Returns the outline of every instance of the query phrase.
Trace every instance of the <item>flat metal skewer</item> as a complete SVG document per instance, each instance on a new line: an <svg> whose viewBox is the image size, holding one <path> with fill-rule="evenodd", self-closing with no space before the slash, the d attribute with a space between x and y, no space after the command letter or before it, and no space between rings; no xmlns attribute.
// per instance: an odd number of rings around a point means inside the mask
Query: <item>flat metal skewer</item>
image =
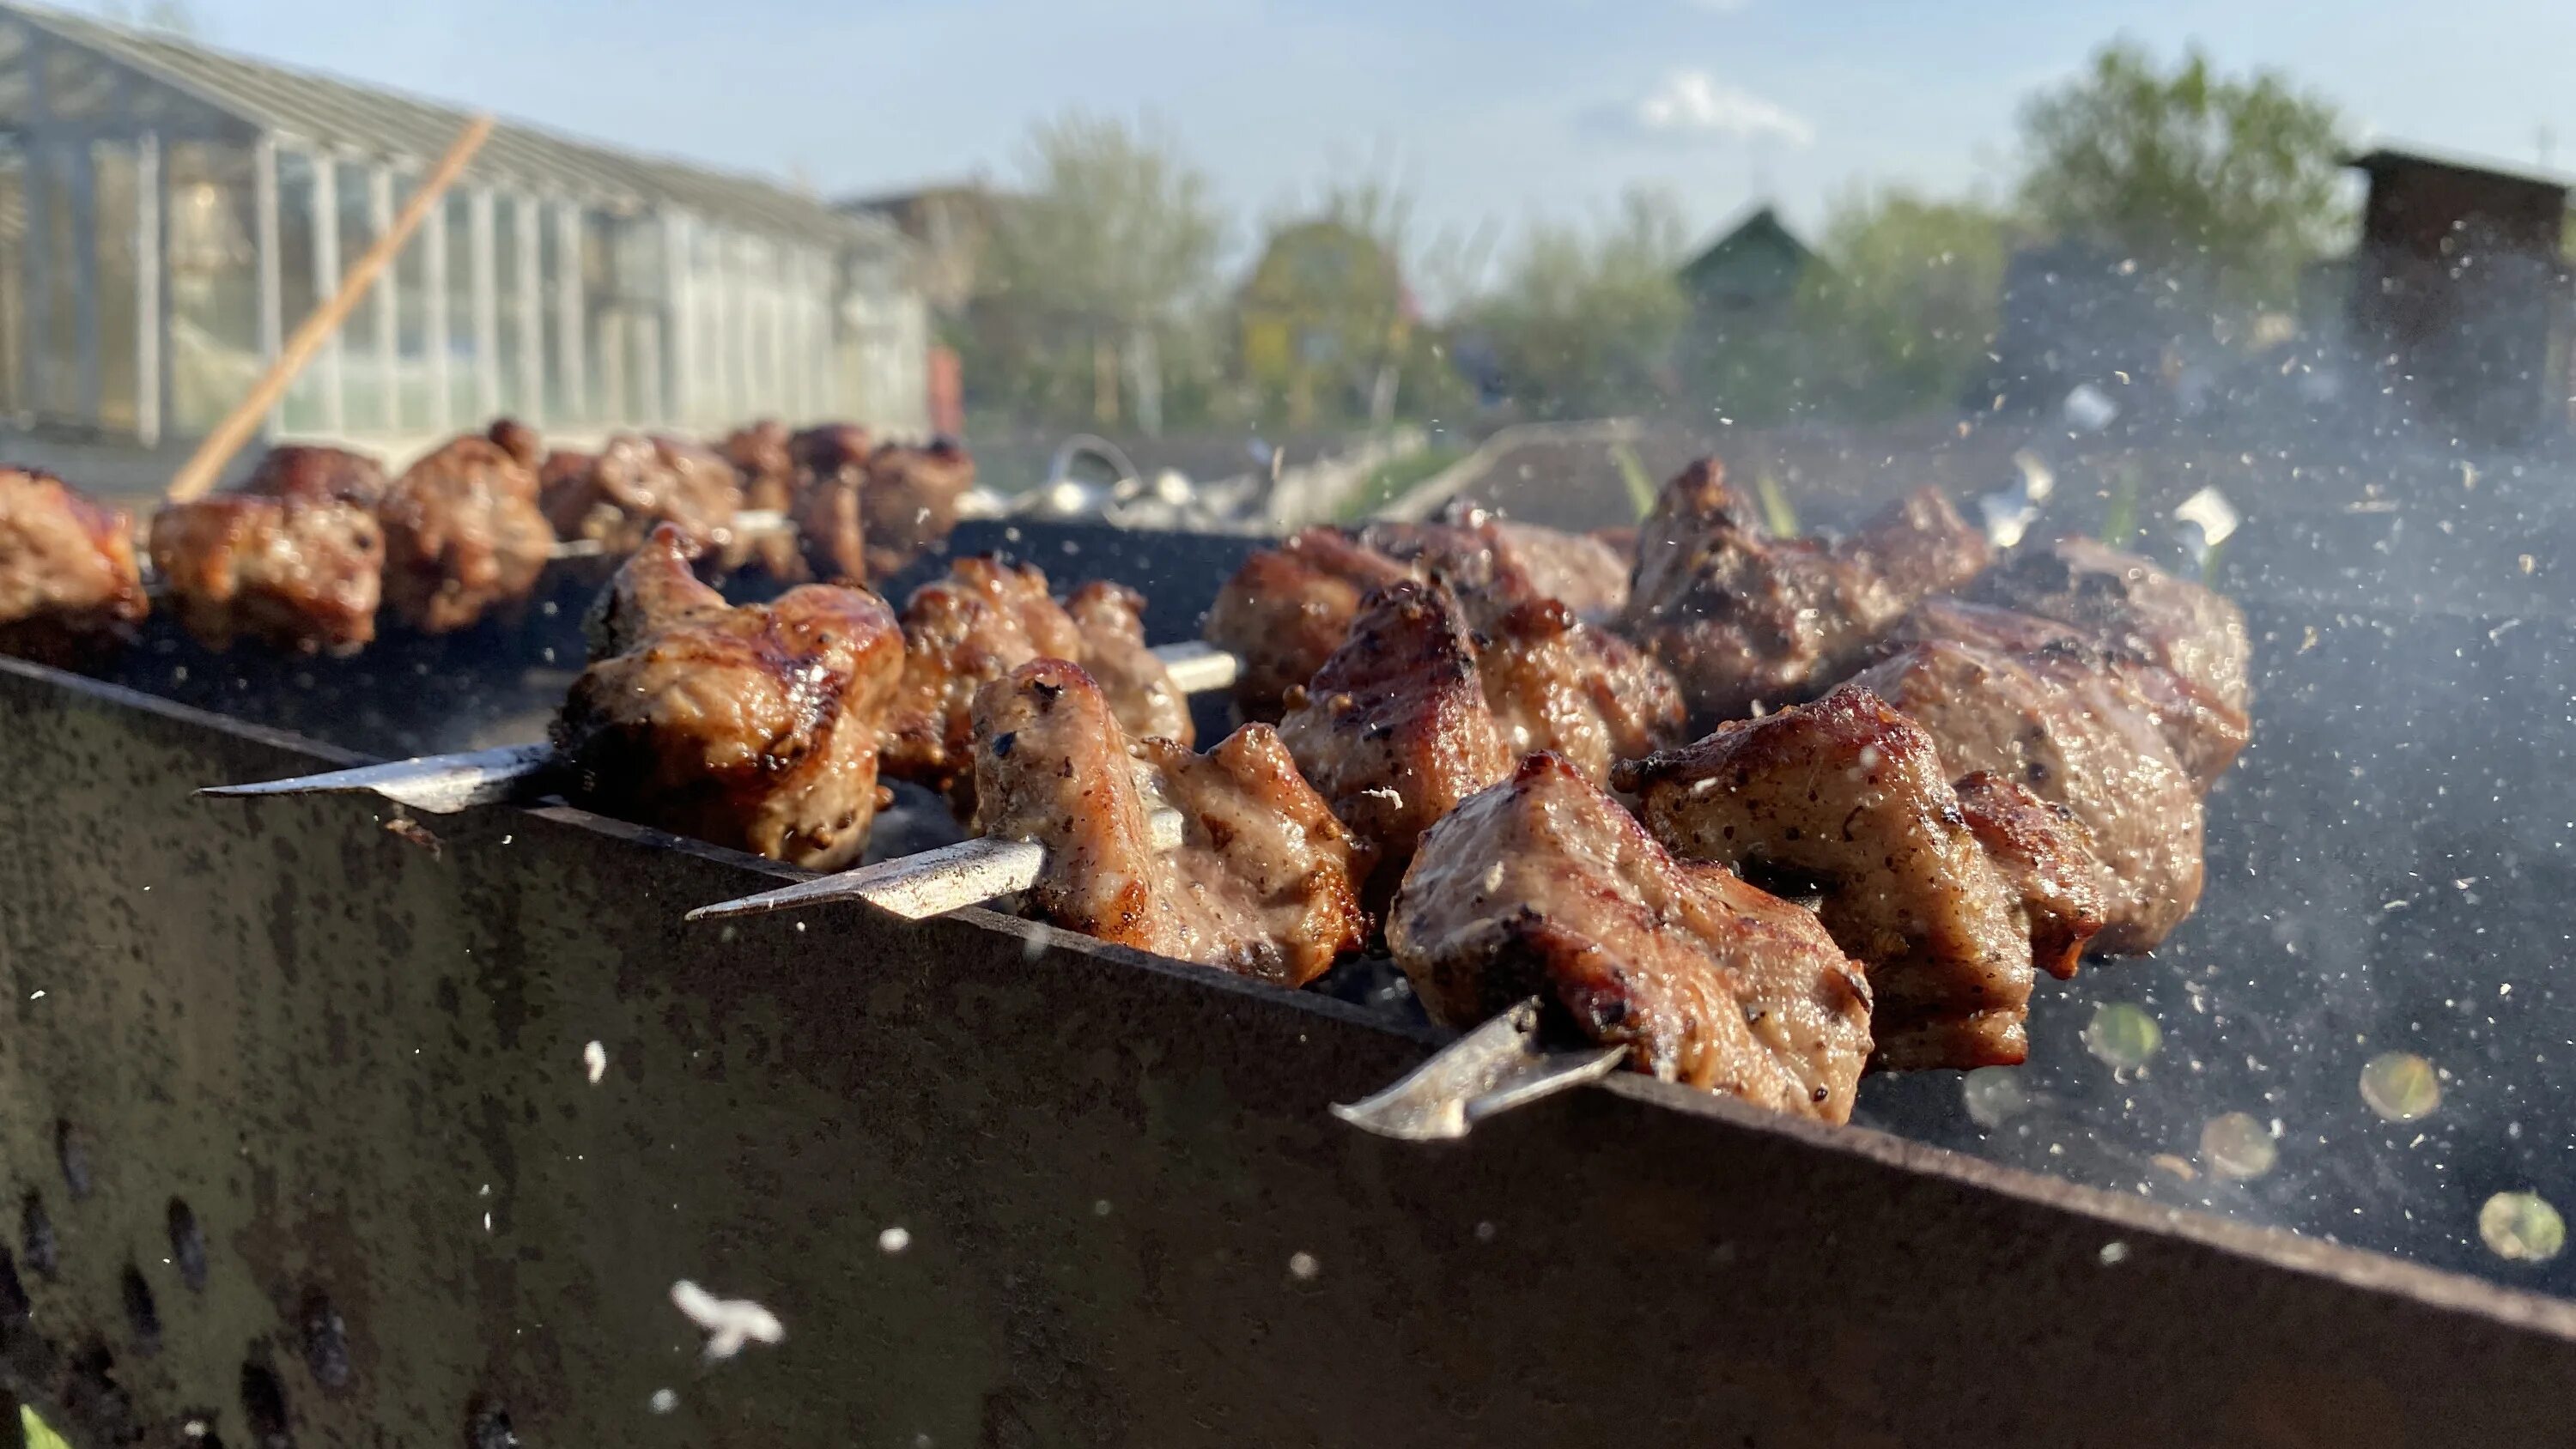
<svg viewBox="0 0 2576 1449"><path fill-rule="evenodd" d="M727 528L735 539L749 539L794 533L795 529L780 510L741 510L736 513ZM593 538L557 540L550 548L549 559L560 560L605 556L607 549L600 539Z"/></svg>
<svg viewBox="0 0 2576 1449"><path fill-rule="evenodd" d="M1331 1106L1334 1116L1378 1135L1409 1141L1450 1140L1466 1136L1475 1125L1497 1114L1604 1077L1617 1068L1628 1050L1625 1046L1550 1049L1540 1042L1541 1001L1533 996L1459 1037L1391 1086L1359 1102Z"/></svg>
<svg viewBox="0 0 2576 1449"><path fill-rule="evenodd" d="M928 919L1032 888L1047 864L1045 848L1033 842L979 838L692 910L683 918L688 921L729 918L800 907L828 901L861 900L909 920ZM1178 848L1185 825L1177 811L1159 810L1149 818L1152 848L1160 852Z"/></svg>
<svg viewBox="0 0 2576 1449"><path fill-rule="evenodd" d="M542 794L558 763L549 745L524 744L464 753L428 756L259 783L206 787L197 794L224 798L366 792L430 813L454 813L473 806L526 800ZM1157 648L1156 652L1172 668L1175 684L1186 693L1208 692L1231 684L1235 670L1234 657L1195 642ZM988 892L988 897L1026 888L1017 885Z"/></svg>

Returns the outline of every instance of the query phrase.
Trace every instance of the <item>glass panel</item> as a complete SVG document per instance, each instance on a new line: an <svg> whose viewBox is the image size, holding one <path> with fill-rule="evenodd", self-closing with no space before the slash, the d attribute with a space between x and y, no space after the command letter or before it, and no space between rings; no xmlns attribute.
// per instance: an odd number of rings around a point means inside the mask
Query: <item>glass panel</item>
<svg viewBox="0 0 2576 1449"><path fill-rule="evenodd" d="M262 367L259 351L255 201L251 152L245 147L182 140L165 148L170 235L166 298L171 316L173 411L168 427L179 433L201 433L213 427L250 388Z"/></svg>
<svg viewBox="0 0 2576 1449"><path fill-rule="evenodd" d="M23 124L29 119L32 97L31 70L27 63L27 46L24 28L14 23L0 23L0 125L14 126Z"/></svg>
<svg viewBox="0 0 2576 1449"><path fill-rule="evenodd" d="M518 220L521 207L520 199L502 194L494 199L494 249L498 321L498 356L501 406L505 412L524 412L528 407L531 380L523 374L522 315L519 297L521 266Z"/></svg>
<svg viewBox="0 0 2576 1449"><path fill-rule="evenodd" d="M0 140L0 413L18 413L30 407L24 388L22 349L26 316L23 268L25 253L25 163L12 141Z"/></svg>
<svg viewBox="0 0 2576 1449"><path fill-rule="evenodd" d="M558 216L552 205L538 202L528 209L538 225L540 364L545 416L550 425L580 421L585 413L565 388L564 369L565 350L561 316L561 296L566 285L578 286L577 278L567 277L568 265L561 246Z"/></svg>
<svg viewBox="0 0 2576 1449"><path fill-rule="evenodd" d="M46 106L52 117L68 120L91 120L109 117L115 109L118 74L87 53L64 45L54 45L45 49Z"/></svg>
<svg viewBox="0 0 2576 1449"><path fill-rule="evenodd" d="M78 408L75 249L78 245L68 176L70 153L59 146L40 146L31 150L45 244L38 257L38 275L32 278L43 308L37 331L39 345L31 399L38 413L61 418L73 417Z"/></svg>
<svg viewBox="0 0 2576 1449"><path fill-rule="evenodd" d="M389 293L379 285L352 312L341 328L344 426L352 433L390 432L395 426L388 404L391 379L385 377L378 345L378 309L386 304ZM339 264L344 275L374 242L371 193L373 166L354 162L337 162L336 195Z"/></svg>
<svg viewBox="0 0 2576 1449"><path fill-rule="evenodd" d="M462 195L449 195L442 208L447 231L446 341L448 361L449 417L461 425L475 422L480 407L476 381L476 331L473 278L473 240L470 199Z"/></svg>
<svg viewBox="0 0 2576 1449"><path fill-rule="evenodd" d="M314 274L316 239L312 223L315 194L315 161L304 153L280 148L277 157L281 298L281 336L290 336L317 304ZM282 404L282 425L288 431L319 431L327 424L321 401L324 370L318 365L306 369L288 390Z"/></svg>
<svg viewBox="0 0 2576 1449"><path fill-rule="evenodd" d="M124 142L97 142L90 147L94 176L96 280L100 390L97 424L104 429L131 432L137 425L137 275L138 173L135 146Z"/></svg>
<svg viewBox="0 0 2576 1449"><path fill-rule="evenodd" d="M429 365L428 327L430 299L428 295L428 256L431 233L443 227L444 213L433 210L396 259L390 274L395 285L394 298L397 363L395 430L428 429L436 416ZM416 191L415 179L399 175L393 179L392 202L397 217Z"/></svg>

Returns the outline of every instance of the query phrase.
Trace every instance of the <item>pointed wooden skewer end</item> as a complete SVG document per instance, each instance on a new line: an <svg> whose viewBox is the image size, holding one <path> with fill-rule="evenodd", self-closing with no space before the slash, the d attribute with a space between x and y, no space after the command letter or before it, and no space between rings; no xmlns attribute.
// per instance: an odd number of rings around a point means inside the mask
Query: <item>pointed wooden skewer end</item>
<svg viewBox="0 0 2576 1449"><path fill-rule="evenodd" d="M369 792L421 812L451 814L476 806L532 798L554 767L556 757L550 745L512 745L467 753L425 757L266 782L203 788L198 795L227 798Z"/></svg>
<svg viewBox="0 0 2576 1449"><path fill-rule="evenodd" d="M1552 1051L1540 1042L1541 1003L1531 997L1458 1038L1394 1084L1358 1103L1332 1105L1333 1115L1378 1135L1415 1142L1463 1138L1476 1124L1496 1114L1606 1076L1620 1064L1628 1048L1621 1046Z"/></svg>

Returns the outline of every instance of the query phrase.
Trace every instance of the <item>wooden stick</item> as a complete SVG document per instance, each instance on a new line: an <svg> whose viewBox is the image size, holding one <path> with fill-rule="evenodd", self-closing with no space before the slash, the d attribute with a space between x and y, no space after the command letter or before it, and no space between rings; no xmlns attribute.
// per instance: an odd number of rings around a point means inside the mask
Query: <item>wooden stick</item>
<svg viewBox="0 0 2576 1449"><path fill-rule="evenodd" d="M472 118L385 234L344 273L337 293L298 327L273 363L238 406L204 440L174 478L166 494L171 502L185 502L203 496L258 428L259 423L361 300L486 140L494 123L486 114Z"/></svg>

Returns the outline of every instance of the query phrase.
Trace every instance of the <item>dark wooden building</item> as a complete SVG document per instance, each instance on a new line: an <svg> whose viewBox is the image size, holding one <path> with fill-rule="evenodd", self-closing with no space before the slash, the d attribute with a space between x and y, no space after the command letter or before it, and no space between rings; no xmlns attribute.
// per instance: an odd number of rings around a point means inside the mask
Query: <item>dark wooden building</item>
<svg viewBox="0 0 2576 1449"><path fill-rule="evenodd" d="M2360 245L2353 262L2349 317L2353 344L2386 367L2399 394L2425 424L2481 444L2522 445L2564 431L2569 414L2569 272L2561 250L2570 179L2408 150L2378 149L2353 160L2368 182Z"/></svg>

